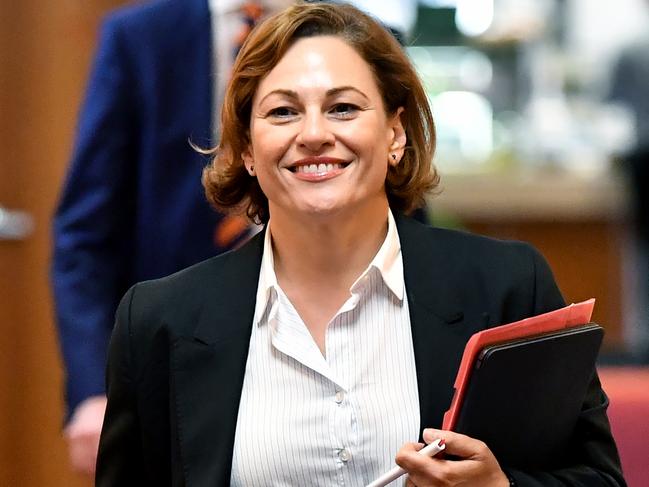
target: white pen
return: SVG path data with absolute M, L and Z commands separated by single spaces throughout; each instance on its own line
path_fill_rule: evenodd
M 366 486 L 367 487 L 383 487 L 406 473 L 406 472 L 403 468 L 396 466 Z M 445 439 L 437 439 L 418 451 L 418 453 L 424 455 L 432 457 L 445 449 Z

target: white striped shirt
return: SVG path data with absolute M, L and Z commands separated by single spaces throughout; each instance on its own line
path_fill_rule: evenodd
M 400 244 L 394 220 L 390 212 L 386 239 L 368 267 L 350 288 L 350 297 L 327 325 L 325 359 L 304 323 L 278 284 L 274 270 L 270 231 L 266 233 L 253 326 L 236 430 L 231 478 L 232 486 L 364 486 L 394 466 L 394 456 L 403 443 L 417 440 L 419 427 L 419 405 L 414 355 Z M 390 485 L 404 485 L 402 479 Z

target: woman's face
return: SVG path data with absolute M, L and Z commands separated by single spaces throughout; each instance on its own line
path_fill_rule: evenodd
M 250 133 L 251 144 L 242 156 L 246 166 L 256 177 L 269 202 L 271 218 L 306 216 L 316 218 L 345 215 L 362 210 L 367 205 L 379 205 L 387 208 L 387 199 L 384 187 L 388 164 L 398 163 L 402 156 L 406 138 L 399 116 L 401 109 L 391 116 L 386 115 L 381 95 L 370 67 L 356 51 L 340 38 L 333 36 L 319 36 L 298 40 L 260 83 L 253 100 Z

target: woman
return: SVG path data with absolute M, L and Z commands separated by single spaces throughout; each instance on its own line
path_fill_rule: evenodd
M 477 330 L 558 308 L 564 303 L 544 260 L 531 247 L 421 226 L 402 214 L 420 204 L 439 179 L 430 164 L 434 147 L 433 121 L 419 80 L 397 43 L 377 23 L 350 6 L 297 5 L 258 26 L 239 54 L 223 107 L 221 143 L 203 177 L 208 198 L 219 208 L 246 212 L 251 219 L 267 224 L 264 231 L 242 248 L 163 279 L 135 285 L 121 301 L 111 344 L 108 371 L 108 407 L 100 448 L 97 485 L 365 485 L 397 462 L 409 472 L 409 485 L 624 485 L 605 413 L 606 399 L 594 378 L 574 438 L 574 455 L 551 472 L 504 471 L 486 445 L 466 436 L 426 429 L 439 426 L 451 399 L 455 374 L 467 339 Z M 418 456 L 416 438 L 429 441 L 442 435 L 457 462 Z

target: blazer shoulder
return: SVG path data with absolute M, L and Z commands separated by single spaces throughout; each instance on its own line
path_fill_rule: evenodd
M 119 328 L 129 336 L 132 343 L 147 347 L 162 337 L 165 343 L 175 336 L 190 335 L 202 316 L 204 304 L 211 299 L 219 299 L 220 270 L 226 257 L 219 256 L 207 260 L 163 278 L 139 282 L 133 285 L 122 298 L 116 313 L 116 321 L 114 335 Z
M 199 302 L 200 298 L 211 292 L 210 288 L 215 286 L 222 278 L 224 268 L 232 257 L 229 252 L 208 259 L 164 277 L 140 282 L 135 284 L 132 289 L 138 300 L 145 303 L 147 308 L 161 310 L 170 305 L 177 306 L 183 304 L 190 305 L 194 302 Z
M 538 249 L 528 242 L 498 239 L 463 231 L 444 229 L 432 229 L 433 249 L 438 247 L 444 258 L 454 265 L 455 269 L 462 270 L 463 275 L 480 275 L 484 277 L 485 282 L 500 283 L 516 288 L 520 286 L 528 287 L 540 278 L 543 282 L 550 281 L 554 284 L 554 278 L 545 258 Z
M 443 242 L 448 246 L 465 249 L 471 257 L 481 260 L 485 256 L 490 256 L 494 258 L 513 259 L 526 259 L 541 257 L 541 253 L 530 243 L 516 240 L 495 238 L 460 230 L 442 229 L 431 229 L 437 234 L 434 238 Z
M 176 324 L 181 328 L 186 324 L 190 325 L 198 319 L 207 304 L 212 309 L 219 307 L 226 309 L 243 296 L 254 295 L 258 282 L 263 246 L 263 231 L 240 248 L 213 257 L 165 277 L 138 283 L 131 288 L 122 302 L 128 302 L 134 322 L 143 323 L 148 327 L 161 323 Z
M 541 253 L 528 243 L 511 240 L 502 240 L 461 231 L 429 227 L 407 219 L 399 219 L 398 224 L 406 276 L 412 284 L 426 289 L 425 295 L 446 295 L 445 300 L 454 302 L 459 306 L 465 306 L 470 302 L 474 308 L 493 308 L 491 313 L 499 322 L 511 321 L 558 308 L 562 305 L 563 301 L 549 266 Z
M 399 222 L 402 231 L 400 235 L 408 241 L 414 241 L 416 246 L 421 250 L 427 253 L 433 251 L 438 254 L 443 254 L 445 259 L 455 260 L 472 263 L 473 265 L 488 264 L 494 261 L 508 260 L 512 261 L 543 258 L 538 250 L 529 243 L 515 240 L 505 240 L 472 233 L 462 230 L 432 227 L 407 218 L 401 218 Z

